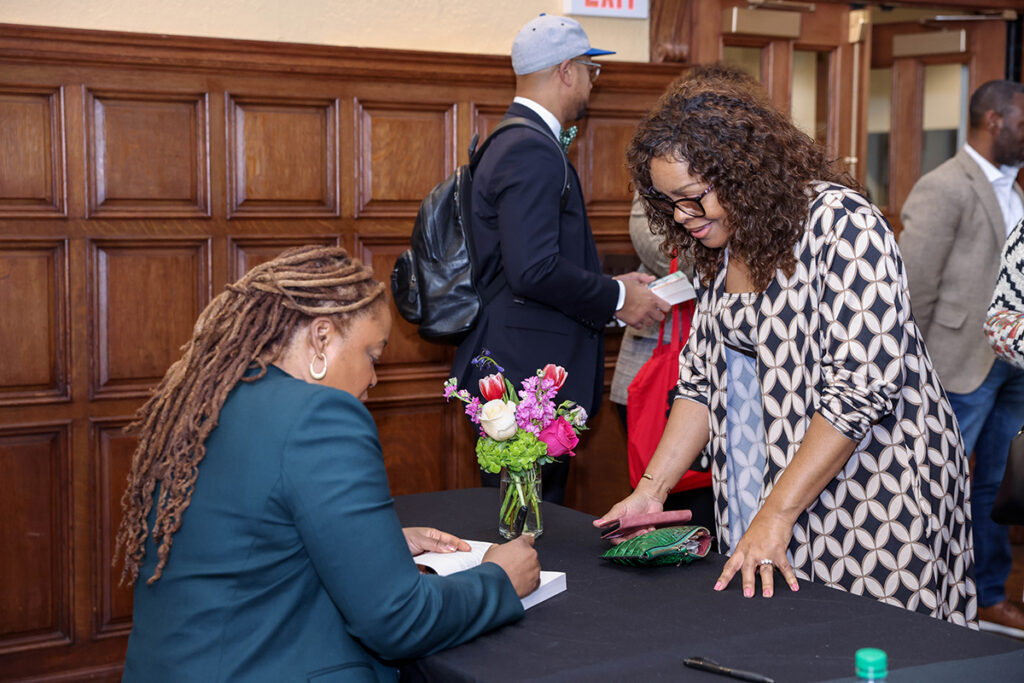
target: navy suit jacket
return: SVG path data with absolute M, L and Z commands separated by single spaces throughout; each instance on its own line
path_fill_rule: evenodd
M 272 366 L 261 380 L 239 383 L 226 400 L 218 425 L 208 439 L 190 505 L 185 511 L 162 576 L 152 587 L 146 584 L 156 563 L 156 551 L 150 538 L 134 594 L 134 625 L 129 641 L 123 680 L 144 682 L 233 681 L 395 681 L 398 673 L 385 660 L 413 658 L 464 642 L 490 629 L 519 618 L 524 609 L 504 571 L 492 562 L 449 577 L 423 576 L 416 569 L 393 508 L 376 428 L 365 406 L 345 392 L 306 383 Z
M 562 211 L 563 160 L 556 146 L 537 131 L 521 127 L 504 131 L 491 143 L 476 169 L 473 180 L 471 233 L 478 289 L 483 292 L 503 271 L 508 284 L 484 308 L 477 323 L 457 350 L 451 373 L 460 378 L 460 386 L 478 394 L 477 381 L 482 375 L 470 362 L 485 347 L 506 370 L 505 374 L 515 385 L 548 363 L 562 365 L 569 375 L 557 399 L 573 399 L 592 414 L 600 404 L 603 387 L 603 329 L 614 313 L 620 286 L 602 273 L 576 170 L 569 165 L 569 200 Z M 527 107 L 513 102 L 505 115 L 529 118 L 548 128 L 541 118 Z

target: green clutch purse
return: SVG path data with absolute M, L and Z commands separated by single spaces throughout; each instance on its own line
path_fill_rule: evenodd
M 709 551 L 712 537 L 706 528 L 698 526 L 675 526 L 657 529 L 614 546 L 602 554 L 602 558 L 621 564 L 638 567 L 688 564 L 694 560 L 705 557 Z

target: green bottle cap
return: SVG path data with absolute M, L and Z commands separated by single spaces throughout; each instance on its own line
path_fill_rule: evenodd
M 887 675 L 887 656 L 885 651 L 875 648 L 863 648 L 856 651 L 855 659 L 856 673 L 859 678 L 870 679 L 884 679 Z

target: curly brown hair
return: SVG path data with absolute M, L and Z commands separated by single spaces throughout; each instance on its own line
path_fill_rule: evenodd
M 289 250 L 270 261 L 257 266 L 215 298 L 198 317 L 191 340 L 183 347 L 183 356 L 171 365 L 152 397 L 139 410 L 125 431 L 139 435 L 122 501 L 123 518 L 117 536 L 115 560 L 123 554 L 122 582 L 135 583 L 145 552 L 146 537 L 151 534 L 157 547 L 158 561 L 148 584 L 158 581 L 168 558 L 174 536 L 190 503 L 200 463 L 205 455 L 205 440 L 218 423 L 220 409 L 238 381 L 254 381 L 264 376 L 268 366 L 280 357 L 298 326 L 316 317 L 327 316 L 342 335 L 356 317 L 370 314 L 383 304 L 385 288 L 359 260 L 351 259 L 342 248 L 310 246 Z M 155 502 L 157 510 L 151 533 L 146 522 Z M 258 368 L 258 372 L 245 376 L 249 370 Z
M 793 250 L 803 231 L 808 209 L 807 183 L 815 180 L 830 181 L 859 189 L 857 182 L 825 156 L 825 151 L 773 106 L 760 84 L 740 70 L 721 63 L 697 67 L 673 83 L 639 125 L 627 149 L 627 164 L 635 186 L 644 192 L 651 188 L 650 161 L 660 157 L 689 164 L 689 173 L 714 186 L 714 192 L 725 213 L 725 223 L 734 231 L 729 242 L 730 253 L 748 266 L 754 286 L 762 292 L 780 270 L 791 276 L 797 263 Z M 678 226 L 672 215 L 661 212 L 644 202 L 652 232 L 664 238 L 663 251 L 691 259 L 702 282 L 709 285 L 723 260 L 723 248 L 709 249 Z

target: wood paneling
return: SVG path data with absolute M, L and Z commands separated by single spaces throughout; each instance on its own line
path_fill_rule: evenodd
M 284 251 L 291 248 L 314 244 L 325 246 L 339 246 L 339 236 L 324 235 L 294 236 L 281 235 L 268 237 L 247 236 L 231 237 L 228 241 L 228 281 L 233 282 L 241 277 L 251 268 L 271 260 Z
M 180 348 L 191 336 L 193 324 L 210 299 L 208 240 L 194 240 L 122 240 L 98 240 L 90 242 L 90 260 L 93 297 L 91 303 L 92 350 L 94 373 L 91 394 L 96 397 L 121 397 L 144 396 L 160 379 L 170 364 L 180 356 Z
M 66 213 L 64 162 L 64 136 L 63 91 L 61 87 L 37 87 L 3 83 L 0 87 L 0 212 L 1 218 L 24 217 L 60 217 Z
M 328 217 L 337 215 L 339 208 L 339 185 L 337 157 L 338 118 L 336 101 L 254 98 L 229 95 L 227 104 L 229 157 L 228 161 L 231 215 L 241 217 Z
M 205 94 L 187 94 L 89 91 L 85 97 L 88 176 L 88 216 L 107 218 L 146 217 L 205 217 L 210 213 L 209 195 L 210 191 L 208 155 L 207 99 Z
M 131 628 L 132 591 L 130 587 L 120 585 L 120 567 L 112 567 L 116 534 L 122 518 L 121 507 L 121 496 L 130 468 L 132 454 L 136 444 L 136 439 L 122 432 L 130 418 L 110 418 L 91 421 L 93 459 L 95 466 L 94 533 L 96 544 L 93 555 L 94 601 L 96 607 L 92 635 L 97 638 L 127 635 Z
M 0 405 L 15 405 L 69 400 L 70 396 L 69 367 L 67 260 L 66 241 L 0 240 L 0 315 L 0 348 L 4 349 L 8 360 L 0 364 Z
M 0 469 L 4 474 L 0 479 L 0 531 L 0 572 L 4 585 L 0 595 L 0 655 L 21 650 L 57 646 L 71 641 L 72 593 L 70 538 L 70 455 L 68 445 L 68 426 L 59 424 L 0 427 Z
M 374 416 L 382 442 L 390 445 L 383 453 L 393 496 L 415 493 L 425 490 L 444 490 L 448 479 L 448 460 L 432 457 L 433 452 L 449 450 L 443 422 L 444 402 L 434 400 L 425 405 L 382 408 L 375 411 Z
M 421 200 L 435 185 L 455 170 L 455 119 L 456 109 L 454 104 L 428 104 L 413 102 L 377 102 L 356 100 L 355 105 L 355 120 L 357 217 L 415 217 Z M 409 173 L 409 162 L 416 159 L 417 172 Z
M 424 194 L 465 160 L 470 138 L 493 130 L 513 96 L 514 80 L 507 57 L 343 48 L 0 26 L 0 346 L 6 356 L 0 366 L 0 536 L 0 677 L 52 680 L 117 680 L 130 625 L 131 595 L 111 561 L 125 478 L 135 440 L 121 431 L 189 339 L 197 314 L 228 283 L 289 247 L 312 243 L 343 245 L 387 282 L 394 260 L 408 245 L 413 219 Z M 398 315 L 367 403 L 378 424 L 393 494 L 479 485 L 472 427 L 459 405 L 445 403 L 441 394 L 455 348 L 426 342 Z M 591 116 L 570 152 L 584 186 L 601 255 L 628 253 L 629 188 L 621 154 L 634 123 L 679 71 L 679 66 L 607 63 L 591 97 Z M 595 416 L 570 476 L 568 503 L 589 512 L 600 513 L 628 487 L 622 431 L 608 405 Z M 618 343 L 615 332 L 609 338 L 609 369 Z
M 587 201 L 587 212 L 590 217 L 601 216 L 618 217 L 628 213 L 632 198 L 631 181 L 625 165 L 625 150 L 633 135 L 636 125 L 636 111 L 590 107 L 585 129 L 570 149 L 576 147 L 577 156 L 576 166 L 584 186 L 584 194 Z

